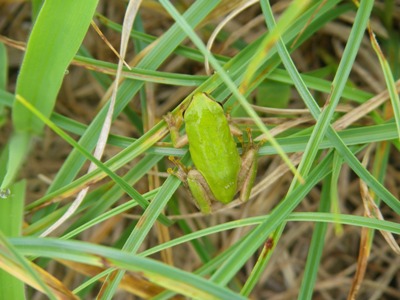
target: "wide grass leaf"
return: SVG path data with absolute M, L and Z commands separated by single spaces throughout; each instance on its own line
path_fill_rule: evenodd
M 69 64 L 79 48 L 90 24 L 98 1 L 94 0 L 83 1 L 76 0 L 72 1 L 46 1 L 41 9 L 29 39 L 25 55 L 17 82 L 16 94 L 21 96 L 29 102 L 48 118 L 51 114 L 55 104 L 56 98 Z M 7 173 L 1 184 L 2 189 L 8 187 L 12 182 L 25 159 L 29 146 L 30 134 L 41 134 L 45 124 L 16 100 L 13 105 L 12 115 L 14 128 L 18 137 L 11 139 L 20 143 L 11 143 L 9 148 L 10 154 L 16 152 L 23 155 L 11 156 L 7 164 Z M 21 148 L 21 141 L 23 141 L 23 147 Z
M 49 117 L 53 109 L 57 95 L 69 64 L 78 50 L 87 31 L 97 4 L 97 0 L 82 1 L 76 0 L 74 1 L 46 1 L 41 10 L 34 26 L 28 42 L 26 52 L 18 79 L 16 93 L 28 100 L 34 106 L 46 116 Z M 44 124 L 20 103 L 15 102 L 13 108 L 13 121 L 15 129 L 37 133 L 42 131 Z

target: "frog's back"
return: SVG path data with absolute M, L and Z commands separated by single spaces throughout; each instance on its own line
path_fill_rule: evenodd
M 237 150 L 235 142 L 230 131 L 228 122 L 220 105 L 205 95 L 196 93 L 185 114 L 186 131 L 188 136 L 190 153 L 195 166 L 205 178 L 217 200 L 226 203 L 230 202 L 233 198 L 237 189 L 237 179 L 240 168 L 240 157 Z

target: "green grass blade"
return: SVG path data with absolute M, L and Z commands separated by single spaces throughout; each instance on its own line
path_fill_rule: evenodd
M 21 235 L 23 216 L 23 210 L 25 198 L 25 193 L 26 183 L 24 180 L 13 185 L 10 189 L 10 196 L 6 199 L 0 199 L 0 230 L 6 237 L 17 237 Z M 2 299 L 24 299 L 25 297 L 24 283 L 20 280 L 3 270 L 0 270 L 0 287 L 8 287 L 2 289 L 1 294 Z
M 308 253 L 303 278 L 298 295 L 298 299 L 312 299 L 312 296 L 315 283 L 325 243 L 324 244 L 326 232 L 328 225 L 327 223 L 317 223 L 314 228 L 314 230 L 311 241 Z M 330 201 L 330 189 L 331 175 L 325 179 L 321 197 L 321 201 L 319 207 L 319 212 L 324 213 L 329 212 L 331 204 Z M 336 218 L 337 214 L 333 214 L 337 221 L 339 221 L 341 217 L 337 217 Z
M 276 229 L 274 233 L 267 239 L 265 243 L 262 251 L 258 257 L 257 261 L 249 276 L 249 277 L 240 292 L 240 294 L 249 297 L 252 291 L 259 281 L 273 254 L 278 241 L 282 234 L 285 227 L 284 223 Z
M 368 228 L 372 229 L 388 231 L 394 234 L 400 234 L 400 225 L 397 223 L 389 221 L 374 219 L 362 216 L 356 216 L 348 214 L 342 214 L 338 215 L 330 213 L 320 212 L 295 212 L 288 215 L 284 222 L 296 221 L 301 222 L 305 221 L 308 222 L 333 223 L 337 221 L 341 224 Z M 258 225 L 266 221 L 271 215 L 266 216 L 252 217 L 250 218 L 237 220 L 213 226 L 208 228 L 202 229 L 192 233 L 172 240 L 163 244 L 158 245 L 142 252 L 138 255 L 143 256 L 149 256 L 161 251 L 164 249 L 186 243 L 193 240 L 206 236 L 233 229 L 242 227 Z
M 124 66 L 122 73 L 123 77 L 127 79 L 139 80 L 140 81 L 158 83 L 167 85 L 184 86 L 197 86 L 203 83 L 208 77 L 201 75 L 192 75 L 172 73 L 156 71 L 133 67 L 129 70 Z M 99 70 L 104 74 L 115 75 L 117 69 L 117 65 L 112 63 L 96 60 L 96 59 L 79 56 L 75 56 L 75 63 L 88 69 L 95 68 Z
M 17 132 L 12 135 L 7 148 L 9 152 L 8 157 L 6 168 L 6 172 L 4 178 L 0 178 L 2 181 L 0 186 L 0 190 L 5 190 L 11 185 L 18 174 L 20 168 L 24 162 L 27 154 L 30 148 L 30 137 L 29 133 L 25 132 Z
M 396 85 L 394 81 L 394 77 L 392 73 L 391 68 L 387 60 L 381 50 L 373 32 L 371 28 L 369 28 L 370 38 L 372 46 L 376 53 L 383 71 L 384 76 L 386 84 L 389 94 L 395 118 L 396 126 L 398 134 L 398 138 L 400 141 L 400 102 L 399 95 L 396 89 Z

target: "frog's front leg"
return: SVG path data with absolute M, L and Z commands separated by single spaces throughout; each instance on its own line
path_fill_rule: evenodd
M 183 121 L 183 118 L 181 113 L 176 116 L 169 112 L 168 114 L 164 116 L 164 120 L 165 120 L 169 129 L 172 142 L 175 147 L 180 148 L 188 144 L 188 140 L 187 135 L 181 135 L 180 133 L 180 129 L 182 125 Z

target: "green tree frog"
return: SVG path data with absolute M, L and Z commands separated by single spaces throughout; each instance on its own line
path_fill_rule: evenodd
M 251 189 L 253 185 L 256 173 L 256 163 L 257 149 L 253 144 L 249 133 L 249 143 L 244 150 L 244 154 L 240 157 L 233 135 L 241 134 L 239 129 L 229 125 L 228 121 L 220 104 L 205 93 L 195 93 L 182 117 L 182 110 L 175 117 L 170 113 L 164 117 L 170 129 L 172 142 L 177 147 L 181 147 L 188 143 L 191 156 L 196 169 L 187 168 L 177 160 L 170 158 L 179 167 L 177 172 L 168 171 L 177 176 L 189 189 L 201 212 L 207 214 L 211 212 L 211 201 L 218 201 L 225 204 L 229 203 L 233 200 L 236 193 L 240 191 L 240 199 L 246 202 L 249 198 Z M 180 136 L 179 129 L 185 121 L 186 136 Z

